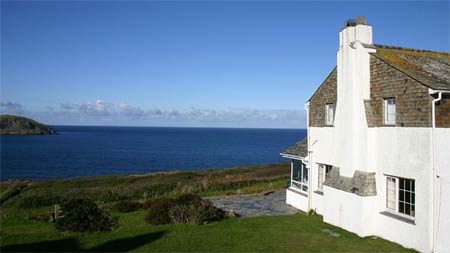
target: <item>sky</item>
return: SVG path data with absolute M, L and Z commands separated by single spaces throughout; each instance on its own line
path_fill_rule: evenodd
M 345 20 L 363 15 L 373 27 L 374 43 L 449 52 L 450 9 L 448 1 L 391 1 L 387 2 L 327 1 L 33 1 L 1 1 L 1 72 L 0 113 L 27 116 L 51 125 L 98 125 L 145 126 L 306 128 L 305 103 L 335 66 L 339 35 Z

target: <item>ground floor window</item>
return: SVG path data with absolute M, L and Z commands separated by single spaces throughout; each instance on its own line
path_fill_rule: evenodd
M 291 187 L 293 187 L 304 192 L 308 192 L 308 170 L 309 170 L 304 163 L 299 160 L 292 160 L 292 175 L 291 179 L 292 183 L 291 182 Z
M 333 166 L 324 164 L 319 164 L 318 169 L 318 190 L 322 191 L 323 189 L 323 184 L 326 178 L 326 177 L 331 170 Z
M 387 176 L 386 187 L 386 208 L 392 211 L 398 212 L 410 216 L 415 217 L 415 181 L 416 180 L 390 176 Z

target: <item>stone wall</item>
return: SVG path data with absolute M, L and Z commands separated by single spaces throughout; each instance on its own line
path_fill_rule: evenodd
M 309 115 L 309 126 L 314 127 L 322 127 L 329 126 L 325 124 L 325 104 L 334 104 L 336 107 L 337 95 L 337 69 L 335 68 L 320 86 L 313 95 L 310 100 Z
M 340 190 L 352 193 L 361 196 L 377 196 L 376 187 L 376 183 L 375 172 L 369 173 L 356 170 L 352 178 L 348 177 L 340 176 L 339 168 L 334 166 L 331 170 L 327 175 L 324 185 Z
M 420 83 L 387 64 L 374 56 L 371 56 L 370 63 L 370 73 L 371 77 L 370 92 L 371 99 L 367 102 L 371 105 L 366 107 L 367 110 L 370 107 L 370 112 L 366 110 L 366 117 L 369 113 L 368 121 L 368 125 L 378 127 L 383 126 L 383 98 L 396 97 L 396 126 L 405 127 L 431 127 L 431 102 L 432 98 L 428 93 L 428 88 Z
M 436 106 L 436 116 L 435 114 L 436 120 L 436 127 L 443 128 L 450 128 L 450 95 L 446 94 L 444 95 L 443 93 L 442 98 L 442 100 L 437 103 Z

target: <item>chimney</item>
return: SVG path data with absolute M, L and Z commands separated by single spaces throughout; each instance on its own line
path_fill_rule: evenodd
M 358 16 L 356 20 L 356 24 L 359 25 L 366 25 L 366 17 L 364 16 Z
M 350 19 L 345 21 L 343 30 L 340 33 L 340 47 L 352 45 L 357 42 L 368 44 L 373 44 L 372 37 L 372 27 L 366 23 L 366 19 L 365 16 L 359 16 L 355 19 Z

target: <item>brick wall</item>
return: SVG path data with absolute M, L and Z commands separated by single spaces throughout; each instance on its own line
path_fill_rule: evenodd
M 309 126 L 316 127 L 322 127 L 327 126 L 325 123 L 325 104 L 332 104 L 336 105 L 337 97 L 337 69 L 335 68 L 321 85 L 316 91 L 313 95 L 310 100 L 309 115 Z
M 371 80 L 370 93 L 371 99 L 365 103 L 371 105 L 366 105 L 366 113 L 369 127 L 378 127 L 383 125 L 383 98 L 396 97 L 396 126 L 407 127 L 431 127 L 431 102 L 432 98 L 428 93 L 428 88 L 420 83 L 400 72 L 374 56 L 371 56 L 370 63 L 370 70 Z

